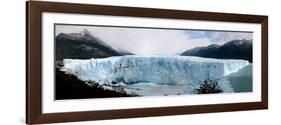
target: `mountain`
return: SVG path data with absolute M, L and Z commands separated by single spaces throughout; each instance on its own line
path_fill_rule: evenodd
M 68 58 L 75 59 L 81 59 L 100 58 L 104 58 L 112 56 L 120 56 L 119 52 L 115 50 L 109 45 L 108 46 L 105 42 L 98 38 L 90 34 L 90 32 L 86 29 L 85 29 L 80 33 L 67 33 L 69 34 L 64 33 L 60 33 L 60 34 L 56 36 L 56 60 L 60 60 Z
M 252 62 L 252 40 L 248 40 L 242 39 L 244 40 L 233 40 L 221 45 L 219 45 L 213 44 L 208 46 L 202 47 L 198 47 L 191 49 L 188 50 L 182 53 L 181 54 L 181 55 L 186 56 L 195 56 L 211 58 L 228 59 L 243 59 Z
M 125 55 L 135 55 L 135 54 L 126 50 L 122 49 L 121 50 L 120 48 L 116 50 L 120 53 L 118 54 Z

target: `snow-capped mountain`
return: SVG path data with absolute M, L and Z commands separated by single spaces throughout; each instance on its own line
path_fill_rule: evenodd
M 69 34 L 64 33 L 60 33 L 60 34 L 56 36 L 56 58 L 57 60 L 61 60 L 66 58 L 81 59 L 99 58 L 103 58 L 113 56 L 119 56 L 120 54 L 109 45 L 100 39 L 90 34 L 90 32 L 86 29 L 85 28 L 82 32 L 78 33 L 67 33 Z

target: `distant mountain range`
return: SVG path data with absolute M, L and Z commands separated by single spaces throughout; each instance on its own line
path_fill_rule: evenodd
M 221 45 L 213 44 L 208 46 L 202 47 L 198 47 L 191 49 L 187 50 L 180 54 L 180 55 L 187 56 L 196 56 L 210 58 L 229 59 L 243 59 L 252 62 L 252 40 L 246 40 L 242 39 L 244 40 L 236 40 L 230 41 L 226 43 Z
M 122 55 L 133 54 L 127 51 L 123 50 L 122 51 L 122 52 L 117 51 L 100 39 L 90 34 L 89 30 L 84 29 L 81 33 L 67 33 L 69 34 L 64 33 L 60 33 L 60 34 L 56 36 L 56 60 L 61 60 L 66 58 L 77 59 L 81 59 L 100 58 L 104 58 L 112 56 L 120 56 Z

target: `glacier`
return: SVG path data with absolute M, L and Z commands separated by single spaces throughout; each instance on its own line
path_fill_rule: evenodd
M 125 56 L 117 56 L 105 58 L 95 59 L 88 59 L 84 60 L 78 59 L 63 59 L 64 66 L 63 68 L 69 73 L 76 75 L 80 79 L 86 81 L 88 80 L 95 81 L 102 85 L 129 85 L 145 83 L 151 83 L 158 85 L 162 85 L 181 86 L 187 90 L 191 90 L 199 86 L 202 81 L 207 78 L 218 80 L 223 80 L 223 77 L 235 72 L 244 67 L 250 64 L 247 60 L 229 59 L 218 59 L 187 56 L 145 55 L 129 55 Z M 230 87 L 226 84 L 222 84 L 223 88 L 227 91 L 231 91 Z

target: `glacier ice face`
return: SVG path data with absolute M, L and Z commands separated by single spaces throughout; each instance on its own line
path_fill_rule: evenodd
M 79 79 L 84 80 L 90 80 L 99 82 L 101 84 L 107 84 L 111 85 L 121 83 L 129 84 L 146 83 L 154 83 L 160 85 L 179 85 L 194 84 L 198 84 L 202 81 L 207 78 L 214 79 L 220 79 L 227 75 L 237 71 L 242 68 L 248 65 L 250 63 L 245 60 L 221 59 L 216 59 L 196 57 L 186 56 L 171 56 L 149 55 L 144 56 L 136 55 L 130 55 L 126 56 L 118 56 L 100 59 L 90 59 L 86 60 L 72 59 L 63 59 L 64 69 L 76 75 Z

